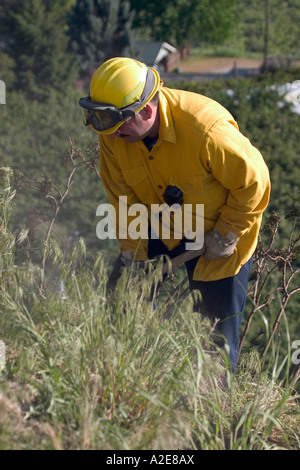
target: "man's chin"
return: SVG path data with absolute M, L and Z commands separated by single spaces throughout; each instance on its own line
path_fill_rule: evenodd
M 120 138 L 121 138 L 129 143 L 134 143 L 140 140 L 141 139 L 135 136 L 123 135 L 121 135 Z
M 118 133 L 117 135 L 115 134 L 110 137 L 121 139 L 124 140 L 129 143 L 135 143 L 141 140 L 143 140 L 144 136 L 134 135 L 130 135 L 122 133 Z

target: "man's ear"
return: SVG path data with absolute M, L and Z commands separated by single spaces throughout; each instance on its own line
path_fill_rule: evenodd
M 141 117 L 142 117 L 144 121 L 151 119 L 151 118 L 153 114 L 153 110 L 150 104 L 146 104 L 145 106 L 140 112 Z

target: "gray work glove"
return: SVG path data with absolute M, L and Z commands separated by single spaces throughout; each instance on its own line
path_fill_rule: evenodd
M 205 250 L 203 255 L 206 260 L 212 260 L 218 258 L 227 257 L 233 254 L 236 246 L 239 239 L 234 233 L 230 232 L 229 231 L 226 237 L 224 237 L 218 232 L 216 228 L 214 228 L 206 233 L 204 237 L 204 244 Z

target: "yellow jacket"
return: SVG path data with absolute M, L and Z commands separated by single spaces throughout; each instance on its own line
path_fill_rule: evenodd
M 117 138 L 113 139 L 106 135 L 100 135 L 100 175 L 111 204 L 116 208 L 118 222 L 118 199 L 120 195 L 127 197 L 128 206 L 139 202 L 150 208 L 150 204 L 162 204 L 164 191 L 168 185 L 176 186 L 183 191 L 184 203 L 204 204 L 204 233 L 215 226 L 224 237 L 229 230 L 239 237 L 236 250 L 230 257 L 206 260 L 201 256 L 195 269 L 194 280 L 211 281 L 235 275 L 243 264 L 249 260 L 255 250 L 263 212 L 268 204 L 270 192 L 270 181 L 268 169 L 259 151 L 239 132 L 237 124 L 229 112 L 218 103 L 199 94 L 162 87 L 160 91 L 159 107 L 160 123 L 158 139 L 150 153 L 142 141 L 132 144 Z M 134 240 L 130 239 L 120 240 L 121 251 L 134 250 L 136 259 L 147 259 L 147 239 Z M 180 241 L 172 238 L 162 242 L 170 249 L 174 248 Z

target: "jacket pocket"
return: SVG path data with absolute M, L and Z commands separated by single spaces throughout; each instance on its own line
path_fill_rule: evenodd
M 132 188 L 133 191 L 142 203 L 146 204 L 150 204 L 154 202 L 155 197 L 152 186 L 144 167 L 136 167 L 138 168 L 123 169 L 122 171 L 124 179 L 128 186 Z
M 201 176 L 179 177 L 181 176 L 170 176 L 169 180 L 169 184 L 177 187 L 182 190 L 184 197 L 184 203 L 207 203 L 212 201 L 209 191 L 206 187 L 205 182 L 205 178 Z
M 144 168 L 145 167 L 139 167 L 135 168 L 123 169 L 122 171 L 125 182 L 130 186 L 134 186 L 139 183 L 147 179 L 147 174 Z

